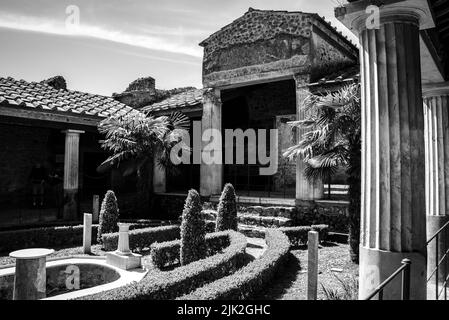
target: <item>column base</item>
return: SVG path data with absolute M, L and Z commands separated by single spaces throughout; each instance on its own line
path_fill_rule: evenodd
M 410 299 L 415 300 L 426 300 L 426 258 L 424 254 L 413 252 L 394 252 L 368 248 L 360 246 L 359 288 L 359 299 L 364 299 L 373 292 L 376 287 L 385 280 L 401 266 L 401 260 L 407 258 L 411 260 L 411 268 Z M 383 293 L 383 300 L 401 300 L 401 277 L 399 274 L 395 279 L 386 286 Z
M 63 219 L 65 220 L 76 220 L 78 217 L 78 189 L 64 189 L 64 198 Z
M 136 269 L 141 267 L 141 262 L 142 256 L 139 254 L 131 253 L 124 255 L 117 252 L 113 252 L 111 253 L 107 253 L 106 256 L 106 263 L 124 270 Z
M 449 222 L 449 216 L 427 216 L 427 239 L 435 235 L 438 230 L 443 227 L 445 223 Z M 429 277 L 436 267 L 437 263 L 436 250 L 436 238 L 429 243 L 427 250 L 427 273 Z M 442 231 L 438 237 L 438 260 L 441 260 L 446 251 L 448 247 L 448 238 L 449 234 L 448 230 L 444 230 L 446 231 Z M 438 281 L 441 283 L 444 282 L 445 272 L 446 270 L 449 271 L 449 264 L 447 258 L 444 263 L 439 267 Z M 430 283 L 436 283 L 436 274 L 430 279 Z
M 201 164 L 200 181 L 200 195 L 203 197 L 209 197 L 212 195 L 216 195 L 221 194 L 223 186 L 223 166 L 215 164 L 216 165 L 211 165 Z

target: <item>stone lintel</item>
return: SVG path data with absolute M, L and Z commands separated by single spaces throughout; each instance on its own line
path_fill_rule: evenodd
M 419 0 L 384 0 L 380 6 L 380 23 L 383 24 L 390 22 L 401 21 L 407 21 L 411 22 L 414 20 L 419 23 L 420 30 L 435 28 L 435 24 L 432 11 L 427 1 Z M 340 21 L 348 28 L 357 35 L 358 35 L 360 31 L 366 28 L 366 21 L 372 20 L 372 16 L 373 12 L 367 8 L 374 5 L 372 0 L 362 0 L 339 7 L 335 9 L 335 16 Z
M 287 60 L 283 60 L 259 65 L 248 66 L 235 69 L 219 71 L 203 75 L 203 83 L 204 87 L 220 87 L 221 89 L 226 88 L 226 89 L 235 87 L 252 85 L 260 83 L 291 79 L 293 75 L 300 73 L 305 73 L 310 72 L 310 63 L 308 55 L 302 55 L 293 57 Z

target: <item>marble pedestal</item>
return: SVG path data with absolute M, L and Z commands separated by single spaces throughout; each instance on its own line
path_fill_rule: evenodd
M 106 262 L 111 265 L 126 270 L 133 269 L 141 267 L 141 260 L 142 256 L 138 254 L 132 253 L 129 248 L 129 224 L 118 223 L 119 229 L 118 250 L 112 253 L 106 254 Z

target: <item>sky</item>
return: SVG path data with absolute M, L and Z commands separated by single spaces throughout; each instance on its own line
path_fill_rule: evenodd
M 334 17 L 333 8 L 346 1 L 339 0 L 164 0 L 0 0 L 0 76 L 33 81 L 40 81 L 56 75 L 61 75 L 66 79 L 69 89 L 105 95 L 124 91 L 130 82 L 140 77 L 150 76 L 156 79 L 156 87 L 160 89 L 168 89 L 185 86 L 201 87 L 202 61 L 202 49 L 198 44 L 217 30 L 241 16 L 251 7 L 257 9 L 299 11 L 317 13 L 324 17 L 346 35 L 355 41 L 353 35 L 340 23 Z

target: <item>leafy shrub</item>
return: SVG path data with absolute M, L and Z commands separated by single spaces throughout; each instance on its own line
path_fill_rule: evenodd
M 267 249 L 260 258 L 255 260 L 233 274 L 201 287 L 187 295 L 180 297 L 181 300 L 214 300 L 225 299 L 230 300 L 247 299 L 251 297 L 273 281 L 275 274 L 288 258 L 290 244 L 286 235 L 277 229 L 267 229 L 266 236 Z
M 328 225 L 314 225 L 312 226 L 307 226 L 285 227 L 279 228 L 279 230 L 283 231 L 288 237 L 292 247 L 300 246 L 302 245 L 306 245 L 308 240 L 308 231 L 317 231 L 319 234 L 319 242 L 326 241 L 328 232 Z
M 153 227 L 133 230 L 129 231 L 129 244 L 130 250 L 134 250 L 141 251 L 146 248 L 150 248 L 151 245 L 156 242 L 162 242 L 174 240 L 179 239 L 180 235 L 180 228 L 176 224 L 171 226 Z M 113 251 L 117 249 L 118 243 L 119 233 L 115 231 L 115 233 L 102 234 L 103 249 L 106 251 Z
M 244 264 L 245 258 L 245 251 L 247 243 L 244 235 L 234 231 L 227 231 L 229 239 L 229 246 L 224 249 L 222 253 L 217 254 L 202 260 L 196 261 L 188 265 L 179 267 L 171 271 L 163 272 L 150 272 L 139 282 L 134 282 L 125 286 L 86 296 L 78 298 L 80 300 L 150 300 L 161 299 L 165 300 L 172 299 L 192 291 L 199 287 L 218 279 L 226 276 L 234 272 Z
M 321 283 L 322 290 L 327 300 L 358 300 L 358 282 L 357 278 L 353 277 L 348 281 L 343 280 L 339 277 L 337 275 L 333 274 L 335 278 L 339 281 L 340 285 L 343 290 L 341 291 L 337 289 L 333 289 L 327 288 Z
M 223 192 L 220 197 L 219 202 L 217 209 L 216 227 L 216 231 L 233 230 L 237 231 L 237 212 L 236 197 L 234 187 L 229 183 L 224 186 Z
M 205 258 L 207 253 L 207 248 L 205 239 L 206 231 L 205 223 L 202 218 L 201 211 L 202 210 L 200 197 L 197 191 L 192 189 L 189 192 L 182 215 L 181 232 L 180 262 L 182 266 L 198 260 Z
M 181 244 L 179 240 L 169 241 L 170 242 L 155 243 L 151 245 L 151 258 L 154 265 L 160 268 L 172 265 L 179 263 L 180 255 L 180 246 Z M 225 247 L 229 246 L 229 235 L 225 232 L 218 232 L 220 233 L 207 234 L 205 238 L 206 240 L 208 250 L 206 255 L 210 256 L 215 254 L 221 251 Z
M 118 228 L 117 222 L 118 224 L 119 211 L 116 197 L 113 191 L 109 189 L 106 193 L 101 206 L 99 221 L 99 227 L 98 231 L 97 238 L 98 243 L 102 243 L 102 235 L 106 233 L 117 232 Z
M 207 233 L 213 233 L 215 232 L 215 228 L 216 224 L 215 221 L 205 221 L 206 234 Z
M 324 242 L 328 240 L 329 228 L 329 226 L 325 224 L 320 224 L 318 225 L 312 225 L 311 227 L 313 231 L 317 231 L 319 234 L 319 240 L 320 242 Z

